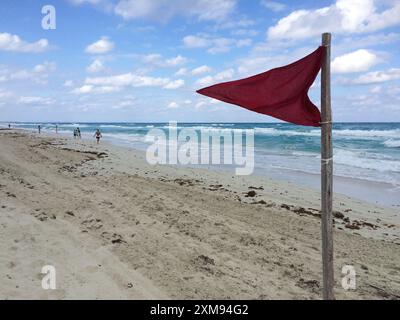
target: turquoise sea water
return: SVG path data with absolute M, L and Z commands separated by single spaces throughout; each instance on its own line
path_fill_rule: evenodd
M 335 123 L 333 129 L 334 159 L 334 174 L 339 184 L 352 179 L 350 194 L 364 198 L 363 193 L 377 201 L 392 205 L 400 205 L 400 123 Z M 259 174 L 299 182 L 316 187 L 319 186 L 318 176 L 320 169 L 320 128 L 299 126 L 283 123 L 178 123 L 178 131 L 184 128 L 192 128 L 196 130 L 224 130 L 255 129 L 255 174 Z M 102 131 L 104 139 L 120 145 L 144 150 L 147 146 L 145 136 L 151 128 L 160 128 L 168 132 L 169 124 L 165 123 L 58 123 L 59 133 L 71 135 L 75 127 L 80 127 L 83 137 L 91 138 L 96 128 Z M 56 123 L 14 123 L 10 124 L 15 127 L 35 130 L 40 124 L 44 131 L 54 131 Z M 9 125 L 2 122 L 1 126 Z

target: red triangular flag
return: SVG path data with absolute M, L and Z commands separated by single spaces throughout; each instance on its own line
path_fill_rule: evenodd
M 252 111 L 268 115 L 291 123 L 308 126 L 320 126 L 320 113 L 318 109 L 310 100 L 308 96 L 308 91 L 315 79 L 321 67 L 323 57 L 325 53 L 325 48 L 321 46 L 309 55 L 293 63 L 283 67 L 276 68 L 266 72 L 244 79 L 217 84 L 197 91 L 198 93 L 226 102 L 238 105 Z

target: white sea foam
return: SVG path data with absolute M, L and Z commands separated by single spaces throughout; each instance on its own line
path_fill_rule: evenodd
M 320 130 L 303 131 L 287 130 L 283 130 L 272 128 L 266 128 L 256 127 L 255 130 L 256 134 L 260 134 L 276 136 L 282 135 L 293 136 L 320 136 Z
M 86 127 L 90 127 L 90 125 L 86 124 L 72 123 L 74 124 L 69 123 L 71 124 L 58 124 L 59 127 L 81 127 L 79 128 Z
M 363 153 L 352 151 L 340 149 L 334 151 L 334 163 L 340 164 L 352 167 L 374 170 L 381 172 L 400 172 L 400 161 L 395 160 L 386 156 L 386 157 L 379 159 L 375 157 L 368 157 Z
M 129 133 L 131 134 L 117 133 L 105 133 L 102 135 L 106 138 L 116 139 L 117 140 L 121 140 L 125 142 L 144 142 L 145 140 L 145 136 L 140 134 L 135 134 Z
M 244 129 L 238 128 L 237 129 L 233 128 L 227 128 L 208 126 L 199 125 L 191 126 L 171 126 L 167 125 L 159 128 L 164 129 L 176 129 L 178 130 L 185 129 L 200 130 L 206 132 L 243 132 Z
M 318 158 L 319 156 L 319 154 L 313 152 L 301 151 L 294 151 L 293 150 L 292 155 L 296 156 L 305 157 L 309 157 Z
M 365 138 L 400 138 L 400 129 L 388 130 L 362 130 L 344 129 L 340 130 L 334 128 L 333 133 L 334 136 L 348 137 Z M 256 133 L 276 136 L 280 135 L 295 136 L 320 136 L 320 129 L 313 129 L 309 131 L 284 130 L 273 128 L 268 128 L 256 127 L 255 129 Z
M 105 124 L 101 124 L 100 127 L 103 128 L 131 128 L 133 127 L 128 127 L 120 125 L 115 125 Z
M 337 129 L 333 129 L 333 135 L 336 136 L 354 138 L 400 138 L 400 129 L 388 130 L 369 130 Z M 273 128 L 255 127 L 254 129 L 256 134 L 276 136 L 284 135 L 289 136 L 303 136 L 320 137 L 320 129 L 314 129 L 307 131 L 280 129 Z M 188 127 L 189 128 L 197 130 L 212 131 L 231 131 L 244 130 L 240 128 L 228 128 L 218 127 L 219 124 L 213 124 L 211 125 L 196 125 Z M 166 129 L 174 128 L 179 129 L 186 128 L 183 126 L 172 127 L 168 125 L 160 127 Z
M 336 135 L 344 136 L 363 137 L 369 138 L 374 137 L 380 137 L 384 138 L 389 137 L 396 138 L 400 138 L 400 131 L 399 129 L 387 130 L 360 130 L 344 129 L 342 130 L 333 130 L 333 134 Z
M 400 140 L 396 140 L 390 139 L 391 140 L 384 141 L 384 145 L 388 147 L 395 148 L 400 148 Z

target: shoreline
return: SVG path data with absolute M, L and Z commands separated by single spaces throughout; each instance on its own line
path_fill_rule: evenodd
M 82 135 L 82 139 L 75 139 L 64 133 L 57 133 L 44 131 L 39 135 L 35 130 L 25 129 L 14 129 L 14 130 L 28 133 L 35 137 L 55 139 L 60 138 L 66 141 L 69 147 L 76 147 L 83 148 L 87 146 L 94 147 L 101 149 L 111 149 L 117 152 L 129 153 L 133 153 L 136 159 L 138 158 L 151 168 L 155 167 L 162 168 L 173 169 L 179 172 L 179 170 L 194 172 L 198 171 L 208 175 L 211 170 L 211 176 L 215 175 L 219 177 L 230 176 L 235 176 L 233 169 L 223 169 L 224 165 L 208 165 L 206 169 L 203 165 L 181 165 L 183 164 L 172 165 L 168 164 L 164 165 L 154 165 L 147 164 L 145 157 L 145 151 L 126 144 L 118 144 L 114 139 L 102 138 L 100 144 L 96 145 L 95 140 L 88 135 Z M 335 202 L 342 203 L 349 200 L 354 204 L 366 204 L 369 209 L 366 213 L 373 213 L 375 208 L 382 209 L 383 212 L 390 212 L 389 220 L 400 223 L 400 204 L 396 205 L 386 205 L 373 201 L 369 201 L 360 197 L 356 197 L 335 191 L 335 186 L 338 179 L 350 180 L 353 183 L 361 184 L 367 180 L 345 177 L 339 177 L 334 174 L 334 211 L 335 209 Z M 286 175 L 282 178 L 260 174 L 256 174 L 256 169 L 252 175 L 237 176 L 238 180 L 246 181 L 249 185 L 257 183 L 262 184 L 265 182 L 271 182 L 283 188 L 294 187 L 309 194 L 313 194 L 313 197 L 319 199 L 321 190 L 308 183 L 302 183 L 295 179 L 287 179 Z M 301 171 L 299 176 L 314 177 L 320 183 L 320 175 Z M 378 185 L 378 189 L 384 183 L 373 181 L 367 181 Z M 395 221 L 390 219 L 395 216 Z M 377 217 L 367 217 L 374 219 Z M 296 170 L 291 171 L 293 174 Z M 367 185 L 364 189 L 368 189 Z M 387 182 L 386 185 L 391 185 Z M 240 188 L 235 191 L 238 192 Z
M 216 298 L 249 299 L 320 299 L 320 226 L 318 193 L 308 188 L 263 177 L 237 177 L 225 172 L 169 166 L 151 166 L 146 163 L 143 153 L 103 142 L 99 147 L 90 141 L 69 139 L 61 136 L 40 136 L 20 130 L 0 130 L 2 180 L 0 194 L 5 207 L 1 208 L 4 272 L 12 279 L 1 279 L 0 296 L 9 298 L 28 297 L 54 298 L 56 293 L 50 293 L 22 284 L 38 282 L 38 266 L 49 257 L 67 268 L 61 278 L 63 291 L 57 291 L 57 298 L 104 297 L 156 298 L 161 297 L 192 299 Z M 335 291 L 339 299 L 365 299 L 398 298 L 400 294 L 399 263 L 400 227 L 398 211 L 335 194 L 335 271 L 338 276 Z M 344 291 L 340 286 L 340 271 L 343 264 L 354 264 L 360 283 L 357 291 Z M 79 278 L 85 285 L 78 285 L 72 269 L 82 273 Z M 74 253 L 73 266 L 67 262 L 71 255 L 71 250 L 79 250 Z M 14 253 L 32 251 L 28 256 Z M 97 284 L 99 279 L 107 279 L 103 285 Z M 31 243 L 30 237 L 35 237 L 36 244 Z M 88 258 L 88 251 L 97 253 Z M 129 281 L 138 285 L 130 288 Z M 110 261 L 104 269 L 104 260 Z M 77 259 L 82 249 L 82 259 Z M 114 289 L 106 293 L 109 286 Z
M 395 209 L 400 208 L 400 191 L 399 186 L 393 184 L 389 182 L 378 181 L 362 178 L 343 176 L 334 174 L 334 190 L 335 194 L 340 194 L 344 196 L 349 196 L 358 200 L 365 201 L 375 205 L 382 206 Z M 256 165 L 251 176 L 258 176 L 295 184 L 318 191 L 320 190 L 320 174 L 303 171 L 298 169 L 280 168 L 272 172 L 268 169 L 261 168 Z M 120 141 L 116 138 L 105 137 L 101 140 L 116 146 L 140 152 L 146 152 L 139 147 L 139 142 L 134 143 L 125 141 Z M 228 166 L 220 165 L 209 165 L 207 169 L 231 173 L 232 169 Z M 52 132 L 43 132 L 51 137 L 63 136 L 70 139 L 67 133 L 62 133 L 56 134 Z M 203 165 L 184 165 L 178 164 L 178 166 L 197 169 L 206 167 Z M 90 134 L 84 133 L 81 138 L 90 142 Z M 20 129 L 34 133 L 34 130 L 24 129 Z M 376 194 L 380 195 L 379 200 L 376 199 Z M 254 160 L 257 161 L 257 155 Z M 341 192 L 335 191 L 336 190 L 341 190 Z

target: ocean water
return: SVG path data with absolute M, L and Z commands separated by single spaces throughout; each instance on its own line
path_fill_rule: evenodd
M 336 192 L 340 192 L 373 202 L 394 206 L 400 206 L 400 123 L 335 123 L 333 127 L 334 169 Z M 320 157 L 320 128 L 298 126 L 284 123 L 178 123 L 178 131 L 184 128 L 188 128 L 217 131 L 255 129 L 255 174 L 292 181 L 313 187 L 319 188 Z M 149 146 L 145 141 L 145 136 L 151 128 L 159 128 L 168 132 L 169 123 L 58 123 L 59 134 L 72 135 L 74 127 L 80 127 L 83 137 L 92 138 L 96 128 L 100 128 L 104 139 L 119 145 L 144 150 Z M 13 127 L 36 130 L 38 124 L 41 124 L 43 131 L 54 131 L 56 123 L 11 123 Z M 224 169 L 222 165 L 215 169 Z M 1 126 L 9 125 L 2 122 Z

